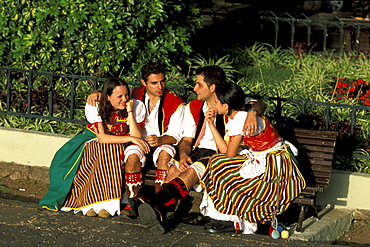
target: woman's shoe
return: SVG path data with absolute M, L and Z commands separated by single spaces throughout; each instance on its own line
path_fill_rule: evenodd
M 166 231 L 165 230 L 162 225 L 162 221 L 164 221 L 160 218 L 162 217 L 158 210 L 156 210 L 149 205 L 148 203 L 143 203 L 145 204 L 141 204 L 138 208 L 138 212 L 141 223 L 141 224 L 146 226 L 149 228 L 150 232 L 157 235 L 162 234 Z
M 98 214 L 94 211 L 95 210 L 91 208 L 91 209 L 87 211 L 86 216 L 93 217 L 97 215 Z
M 110 213 L 104 209 L 102 209 L 101 211 L 100 209 L 98 216 L 99 214 L 99 217 L 103 218 L 107 218 L 111 217 Z
M 210 222 L 206 223 L 204 229 L 209 232 L 212 233 L 232 232 L 235 232 L 234 223 L 230 221 L 212 220 Z

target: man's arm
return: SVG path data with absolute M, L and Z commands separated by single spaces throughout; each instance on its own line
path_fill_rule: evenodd
M 266 110 L 267 106 L 265 103 L 256 101 L 255 102 L 251 102 L 249 103 L 253 105 L 251 107 L 248 111 L 248 114 L 246 120 L 244 124 L 243 130 L 245 135 L 250 136 L 259 129 L 258 128 L 257 116 L 261 116 L 264 112 Z
M 89 105 L 96 106 L 97 102 L 100 101 L 101 91 L 99 90 L 95 90 L 88 96 L 87 101 L 87 102 Z
M 185 171 L 193 162 L 191 158 L 189 156 L 192 150 L 192 146 L 193 138 L 189 137 L 183 137 L 180 142 L 179 145 L 179 157 L 180 155 L 179 165 L 180 171 Z
M 155 147 L 160 146 L 166 144 L 176 144 L 177 142 L 177 141 L 174 137 L 167 135 L 165 135 L 158 137 L 155 135 L 150 135 L 145 138 L 145 139 L 151 147 Z

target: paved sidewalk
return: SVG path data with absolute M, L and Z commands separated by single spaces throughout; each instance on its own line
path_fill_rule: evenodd
M 275 240 L 266 235 L 247 235 L 230 233 L 216 234 L 212 234 L 204 231 L 202 226 L 194 226 L 181 223 L 173 230 L 162 235 L 153 235 L 148 232 L 145 227 L 141 225 L 138 219 L 133 220 L 120 216 L 104 219 L 97 217 L 88 217 L 77 214 L 61 212 L 53 212 L 41 209 L 36 203 L 22 202 L 0 198 L 0 225 L 1 231 L 0 242 L 0 246 L 113 246 L 215 246 L 296 246 L 302 247 L 309 246 L 316 247 L 333 246 L 331 244 L 285 239 L 279 239 Z

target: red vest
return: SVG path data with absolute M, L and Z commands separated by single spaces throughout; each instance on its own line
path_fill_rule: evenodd
M 160 131 L 161 135 L 162 134 L 167 131 L 171 115 L 182 105 L 185 104 L 183 100 L 179 97 L 171 92 L 167 89 L 166 88 L 163 95 L 161 98 L 158 115 L 158 127 Z M 146 90 L 145 86 L 141 86 L 141 87 L 134 88 L 132 91 L 132 98 L 134 98 L 141 101 L 145 104 L 145 100 Z
M 282 141 L 282 139 L 279 135 L 275 129 L 271 124 L 265 117 L 261 117 L 264 122 L 265 126 L 263 130 L 258 134 L 254 136 L 244 136 L 243 140 L 243 144 L 248 146 L 251 147 L 253 151 L 263 151 L 273 147 L 276 144 L 281 141 Z
M 205 113 L 203 113 L 202 108 L 205 103 L 205 101 L 201 101 L 201 100 L 196 99 L 192 101 L 189 104 L 190 111 L 195 122 L 197 127 L 196 134 L 194 139 L 193 144 L 195 143 L 198 137 L 202 127 L 204 121 Z M 222 137 L 223 136 L 225 135 L 225 123 L 227 123 L 228 118 L 225 114 L 225 116 L 221 115 L 218 114 L 216 118 L 216 127 Z

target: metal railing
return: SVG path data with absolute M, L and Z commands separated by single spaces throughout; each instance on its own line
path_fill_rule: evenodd
M 98 83 L 104 81 L 104 78 L 91 77 L 38 71 L 0 67 L 0 88 L 2 101 L 0 105 L 0 114 L 4 114 L 18 116 L 45 119 L 66 122 L 85 124 L 88 123 L 84 120 L 80 119 L 76 119 L 75 113 L 76 107 L 76 89 L 80 83 L 88 81 L 91 88 L 90 92 L 98 87 Z M 63 83 L 62 87 L 65 86 L 69 92 L 69 98 L 65 100 L 64 105 L 69 107 L 68 117 L 57 117 L 55 113 L 56 107 L 56 98 L 58 95 L 56 88 L 57 81 L 59 83 Z M 34 110 L 35 104 L 34 102 L 40 100 L 39 97 L 47 97 L 48 99 L 47 105 L 39 106 L 46 110 L 40 112 Z M 46 89 L 47 95 L 33 95 L 36 89 L 34 85 L 39 82 L 39 86 Z M 14 108 L 17 103 L 19 109 L 24 105 L 25 109 L 20 110 Z M 89 92 L 88 92 L 84 92 L 86 97 Z
M 70 75 L 30 70 L 7 68 L 0 67 L 0 90 L 2 102 L 0 100 L 0 114 L 11 115 L 32 118 L 38 118 L 73 123 L 86 124 L 84 113 L 84 107 L 87 95 L 92 91 L 100 87 L 102 82 L 107 79 L 93 77 Z M 329 130 L 332 119 L 332 111 L 337 108 L 348 109 L 350 124 L 349 135 L 355 135 L 356 123 L 356 117 L 359 112 L 363 114 L 370 115 L 370 106 L 351 105 L 303 100 L 264 96 L 253 96 L 257 99 L 272 103 L 273 106 L 269 113 L 271 118 L 276 120 L 278 126 L 280 119 L 284 118 L 284 107 L 288 107 L 292 108 L 289 104 L 294 106 L 299 109 L 293 118 L 299 115 L 306 115 L 310 113 L 321 112 L 323 119 L 322 130 Z M 47 98 L 47 103 L 45 100 L 44 110 L 40 112 L 34 110 L 35 105 L 35 101 L 39 100 L 32 94 L 40 88 L 41 87 L 47 87 L 47 90 L 43 91 Z M 60 95 L 57 88 L 61 83 L 67 93 L 68 97 L 65 97 L 64 108 L 56 100 L 55 96 Z M 58 103 L 60 109 L 65 109 L 61 118 L 59 110 L 53 111 Z M 183 88 L 181 94 L 189 96 L 190 92 L 189 89 Z M 77 93 L 76 90 L 81 84 L 85 85 L 84 90 Z M 358 155 L 353 155 L 353 157 L 370 159 L 370 156 Z M 20 110 L 15 105 L 19 103 L 26 106 Z M 23 93 L 23 98 L 20 99 L 15 96 Z M 137 86 L 139 83 L 133 83 L 132 86 Z M 76 110 L 80 113 L 76 118 Z M 21 89 L 20 93 L 19 84 L 23 85 Z M 45 97 L 42 93 L 39 97 Z M 311 107 L 322 107 L 316 109 Z M 39 88 L 34 87 L 39 85 Z M 179 90 L 179 88 L 174 89 Z
M 84 106 L 88 95 L 93 91 L 101 87 L 106 78 L 72 75 L 31 70 L 0 67 L 0 114 L 12 115 L 17 116 L 43 119 L 82 124 L 87 124 L 84 113 Z M 168 86 L 169 89 L 177 94 L 186 102 L 193 92 L 183 87 L 173 86 Z M 134 87 L 141 86 L 141 82 L 127 81 L 130 87 Z M 47 97 L 47 102 L 38 100 L 38 97 Z M 57 91 L 62 87 L 64 91 L 63 95 Z M 76 89 L 83 84 L 84 86 L 82 91 Z M 34 94 L 40 91 L 40 88 L 44 89 L 36 97 Z M 63 100 L 58 101 L 58 97 L 63 97 Z M 60 114 L 69 117 L 58 117 Z M 76 118 L 77 109 L 80 113 Z M 38 111 L 35 108 L 43 108 Z
M 0 83 L 0 87 L 1 97 L 4 99 L 1 103 L 0 113 L 4 114 L 27 117 L 47 119 L 66 122 L 85 123 L 87 122 L 80 119 L 76 119 L 75 113 L 77 104 L 76 100 L 81 100 L 83 97 L 83 102 L 79 102 L 78 106 L 84 106 L 87 95 L 93 90 L 99 88 L 99 84 L 106 80 L 105 78 L 90 77 L 37 71 L 33 70 L 16 69 L 0 67 Z M 324 113 L 324 129 L 328 131 L 331 121 L 331 113 L 333 108 L 341 108 L 348 109 L 350 117 L 350 134 L 353 136 L 356 124 L 356 115 L 358 111 L 365 111 L 367 115 L 370 111 L 370 106 L 352 105 L 293 99 L 265 96 L 261 96 L 257 98 L 267 101 L 274 102 L 274 118 L 277 119 L 281 118 L 283 114 L 284 103 L 294 104 L 299 110 L 300 114 L 306 114 L 306 110 L 308 106 L 320 106 L 325 108 Z M 64 87 L 68 87 L 67 89 L 69 97 L 66 104 L 69 108 L 68 117 L 61 118 L 55 116 L 55 97 L 58 93 L 56 87 L 56 81 L 62 82 Z M 35 99 L 31 96 L 35 89 L 34 85 L 38 81 L 42 81 L 43 86 L 47 86 L 48 101 L 46 105 L 47 111 L 41 114 L 32 110 Z M 19 83 L 24 84 L 23 92 L 26 96 L 23 98 L 26 108 L 23 112 L 14 109 L 14 103 L 15 99 L 14 95 L 18 90 L 15 85 Z M 77 99 L 76 89 L 81 82 L 87 85 L 85 92 L 79 92 L 80 97 Z M 133 86 L 137 86 L 137 83 L 130 82 Z M 185 87 L 182 91 L 189 91 Z M 188 92 L 185 95 L 192 93 Z
M 261 25 L 263 33 L 267 34 L 266 39 L 260 41 L 265 43 L 269 43 L 275 47 L 292 48 L 296 42 L 306 43 L 306 45 L 317 51 L 339 53 L 341 55 L 345 52 L 355 51 L 358 52 L 370 52 L 369 43 L 370 20 L 360 20 L 353 18 L 342 18 L 338 16 L 319 15 L 308 17 L 302 13 L 296 17 L 294 17 L 287 13 L 277 16 L 273 12 L 269 12 L 261 17 Z M 272 23 L 272 27 L 268 25 Z

